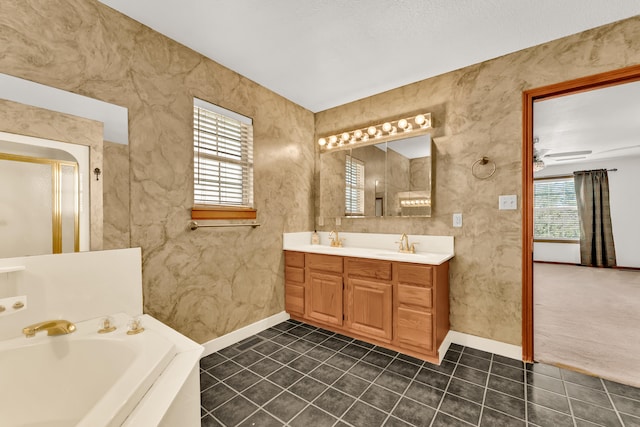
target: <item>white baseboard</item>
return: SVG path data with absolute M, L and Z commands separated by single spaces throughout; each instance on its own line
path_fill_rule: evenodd
M 518 360 L 522 360 L 522 347 L 459 332 L 450 330 L 443 341 L 439 349 L 440 363 L 449 347 L 452 343 L 485 351 Z M 290 318 L 289 314 L 284 311 L 271 316 L 209 341 L 203 344 L 204 350 L 202 358 L 269 328 Z
M 242 340 L 258 333 L 286 320 L 290 319 L 289 314 L 284 311 L 281 312 L 251 324 L 202 344 L 204 347 L 203 357 L 207 356 Z
M 450 330 L 445 338 L 440 348 L 440 357 L 442 358 L 451 343 L 469 347 L 518 360 L 522 360 L 522 347 L 468 334 Z M 444 347 L 445 351 L 441 351 Z

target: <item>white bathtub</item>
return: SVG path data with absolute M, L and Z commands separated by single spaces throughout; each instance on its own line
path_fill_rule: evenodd
M 50 337 L 43 331 L 33 338 L 21 337 L 0 342 L 0 425 L 7 427 L 109 427 L 127 425 L 135 412 L 135 425 L 143 426 L 162 425 L 162 419 L 179 393 L 182 383 L 174 383 L 171 391 L 154 384 L 167 372 L 176 372 L 175 362 L 180 360 L 179 354 L 185 351 L 185 341 L 192 342 L 149 316 L 141 316 L 145 331 L 136 335 L 127 335 L 127 321 L 131 318 L 124 314 L 113 315 L 118 330 L 105 334 L 98 334 L 99 318 L 76 323 L 77 330 L 72 334 Z M 164 396 L 165 407 L 153 407 L 153 413 L 148 413 L 150 408 L 136 408 L 144 400 L 159 400 L 154 394 Z M 201 350 L 200 346 L 190 346 L 196 350 L 190 360 L 198 360 Z M 190 408 L 198 412 L 190 418 L 199 420 L 199 402 Z M 182 374 L 184 381 L 194 369 L 188 364 L 188 371 Z

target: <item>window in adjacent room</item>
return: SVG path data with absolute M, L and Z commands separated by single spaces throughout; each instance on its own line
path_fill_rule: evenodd
M 192 219 L 256 219 L 256 212 L 253 205 L 253 134 L 252 119 L 198 99 L 194 99 L 193 115 L 194 125 L 194 205 L 192 212 Z
M 345 199 L 345 216 L 364 216 L 364 196 L 365 190 L 364 181 L 365 167 L 364 162 L 347 155 L 345 165 L 345 180 L 346 184 Z
M 575 190 L 573 176 L 556 178 L 544 178 L 534 179 L 534 240 L 552 242 L 574 242 L 580 240 L 580 229 Z

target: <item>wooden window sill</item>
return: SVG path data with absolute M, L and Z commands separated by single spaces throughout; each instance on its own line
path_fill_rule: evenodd
M 191 218 L 194 220 L 229 220 L 236 219 L 240 220 L 244 219 L 249 220 L 255 220 L 257 217 L 257 210 L 252 208 L 232 207 L 203 207 L 199 206 L 197 207 L 193 207 L 191 211 Z

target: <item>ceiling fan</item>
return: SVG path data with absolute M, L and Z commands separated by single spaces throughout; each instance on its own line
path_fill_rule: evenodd
M 539 138 L 534 136 L 533 143 L 533 172 L 537 172 L 545 168 L 545 164 L 543 160 L 542 161 L 542 156 L 550 150 L 546 149 L 538 149 L 535 145 L 539 143 Z

